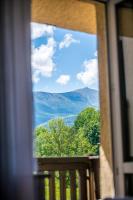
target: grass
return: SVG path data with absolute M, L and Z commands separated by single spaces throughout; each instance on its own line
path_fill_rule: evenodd
M 55 183 L 55 190 L 56 200 L 60 200 L 60 187 L 59 178 L 58 174 L 56 174 Z M 46 200 L 50 200 L 49 193 L 49 180 L 47 179 L 45 179 L 45 198 Z M 70 200 L 71 199 L 70 194 L 70 185 L 68 180 L 66 191 L 66 200 Z M 77 192 L 77 199 L 79 199 L 79 188 L 77 183 L 76 194 Z

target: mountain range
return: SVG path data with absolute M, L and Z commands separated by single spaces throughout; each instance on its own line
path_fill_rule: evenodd
M 71 126 L 79 112 L 80 112 L 87 107 L 93 107 L 97 109 L 99 109 L 99 92 L 96 90 L 85 87 L 85 88 L 80 89 L 68 92 L 60 93 L 54 93 L 42 92 L 38 91 L 33 93 L 34 101 L 35 124 L 35 127 L 42 124 L 47 124 L 49 120 L 54 119 L 60 117 L 64 119 L 65 123 Z

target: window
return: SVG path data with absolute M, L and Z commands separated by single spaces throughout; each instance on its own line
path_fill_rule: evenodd
M 97 56 L 97 36 L 94 34 L 89 34 L 81 32 L 64 29 L 57 27 L 43 24 L 31 23 L 32 37 L 32 67 L 33 87 L 35 122 L 34 124 L 35 128 L 34 152 L 36 156 L 42 157 L 47 156 L 80 156 L 97 155 L 99 154 L 100 132 L 100 120 L 99 89 L 98 63 Z

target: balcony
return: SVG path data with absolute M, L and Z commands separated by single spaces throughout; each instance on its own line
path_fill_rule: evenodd
M 37 169 L 34 172 L 34 181 L 35 185 L 34 185 L 37 197 L 36 199 L 41 200 L 76 200 L 93 200 L 98 199 L 100 198 L 99 175 L 99 157 L 95 156 L 96 157 L 93 156 L 89 157 L 71 157 L 49 158 L 36 158 Z

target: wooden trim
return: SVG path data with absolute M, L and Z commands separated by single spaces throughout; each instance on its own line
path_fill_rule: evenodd
M 96 157 L 93 158 L 93 156 L 91 159 L 87 157 L 68 157 L 62 158 L 64 157 L 60 158 L 37 158 L 37 164 L 39 167 L 39 169 L 37 171 L 50 170 L 50 171 L 63 170 L 68 170 L 66 169 L 73 170 L 77 169 L 81 170 L 84 169 L 88 169 L 88 167 L 90 167 L 92 161 L 94 160 L 98 160 L 99 159 L 96 155 Z M 36 169 L 34 170 L 36 171 Z
M 1 195 L 3 199 L 26 200 L 33 199 L 32 180 L 32 94 L 31 71 L 30 67 L 31 63 L 30 59 L 31 55 L 30 48 L 31 50 L 30 37 L 30 10 L 31 4 L 30 0 L 5 0 L 0 2 L 0 25 L 1 29 L 0 34 L 0 99 L 0 166 L 0 187 L 2 190 Z
M 88 160 L 98 160 L 99 158 L 99 156 L 93 156 L 89 157 L 52 157 L 38 158 L 39 157 L 35 158 L 36 161 L 36 158 L 38 162 L 44 162 L 44 164 L 48 164 L 52 162 L 51 161 L 56 164 L 59 164 L 57 163 L 61 164 L 76 163 L 84 163 L 88 164 L 90 161 Z

